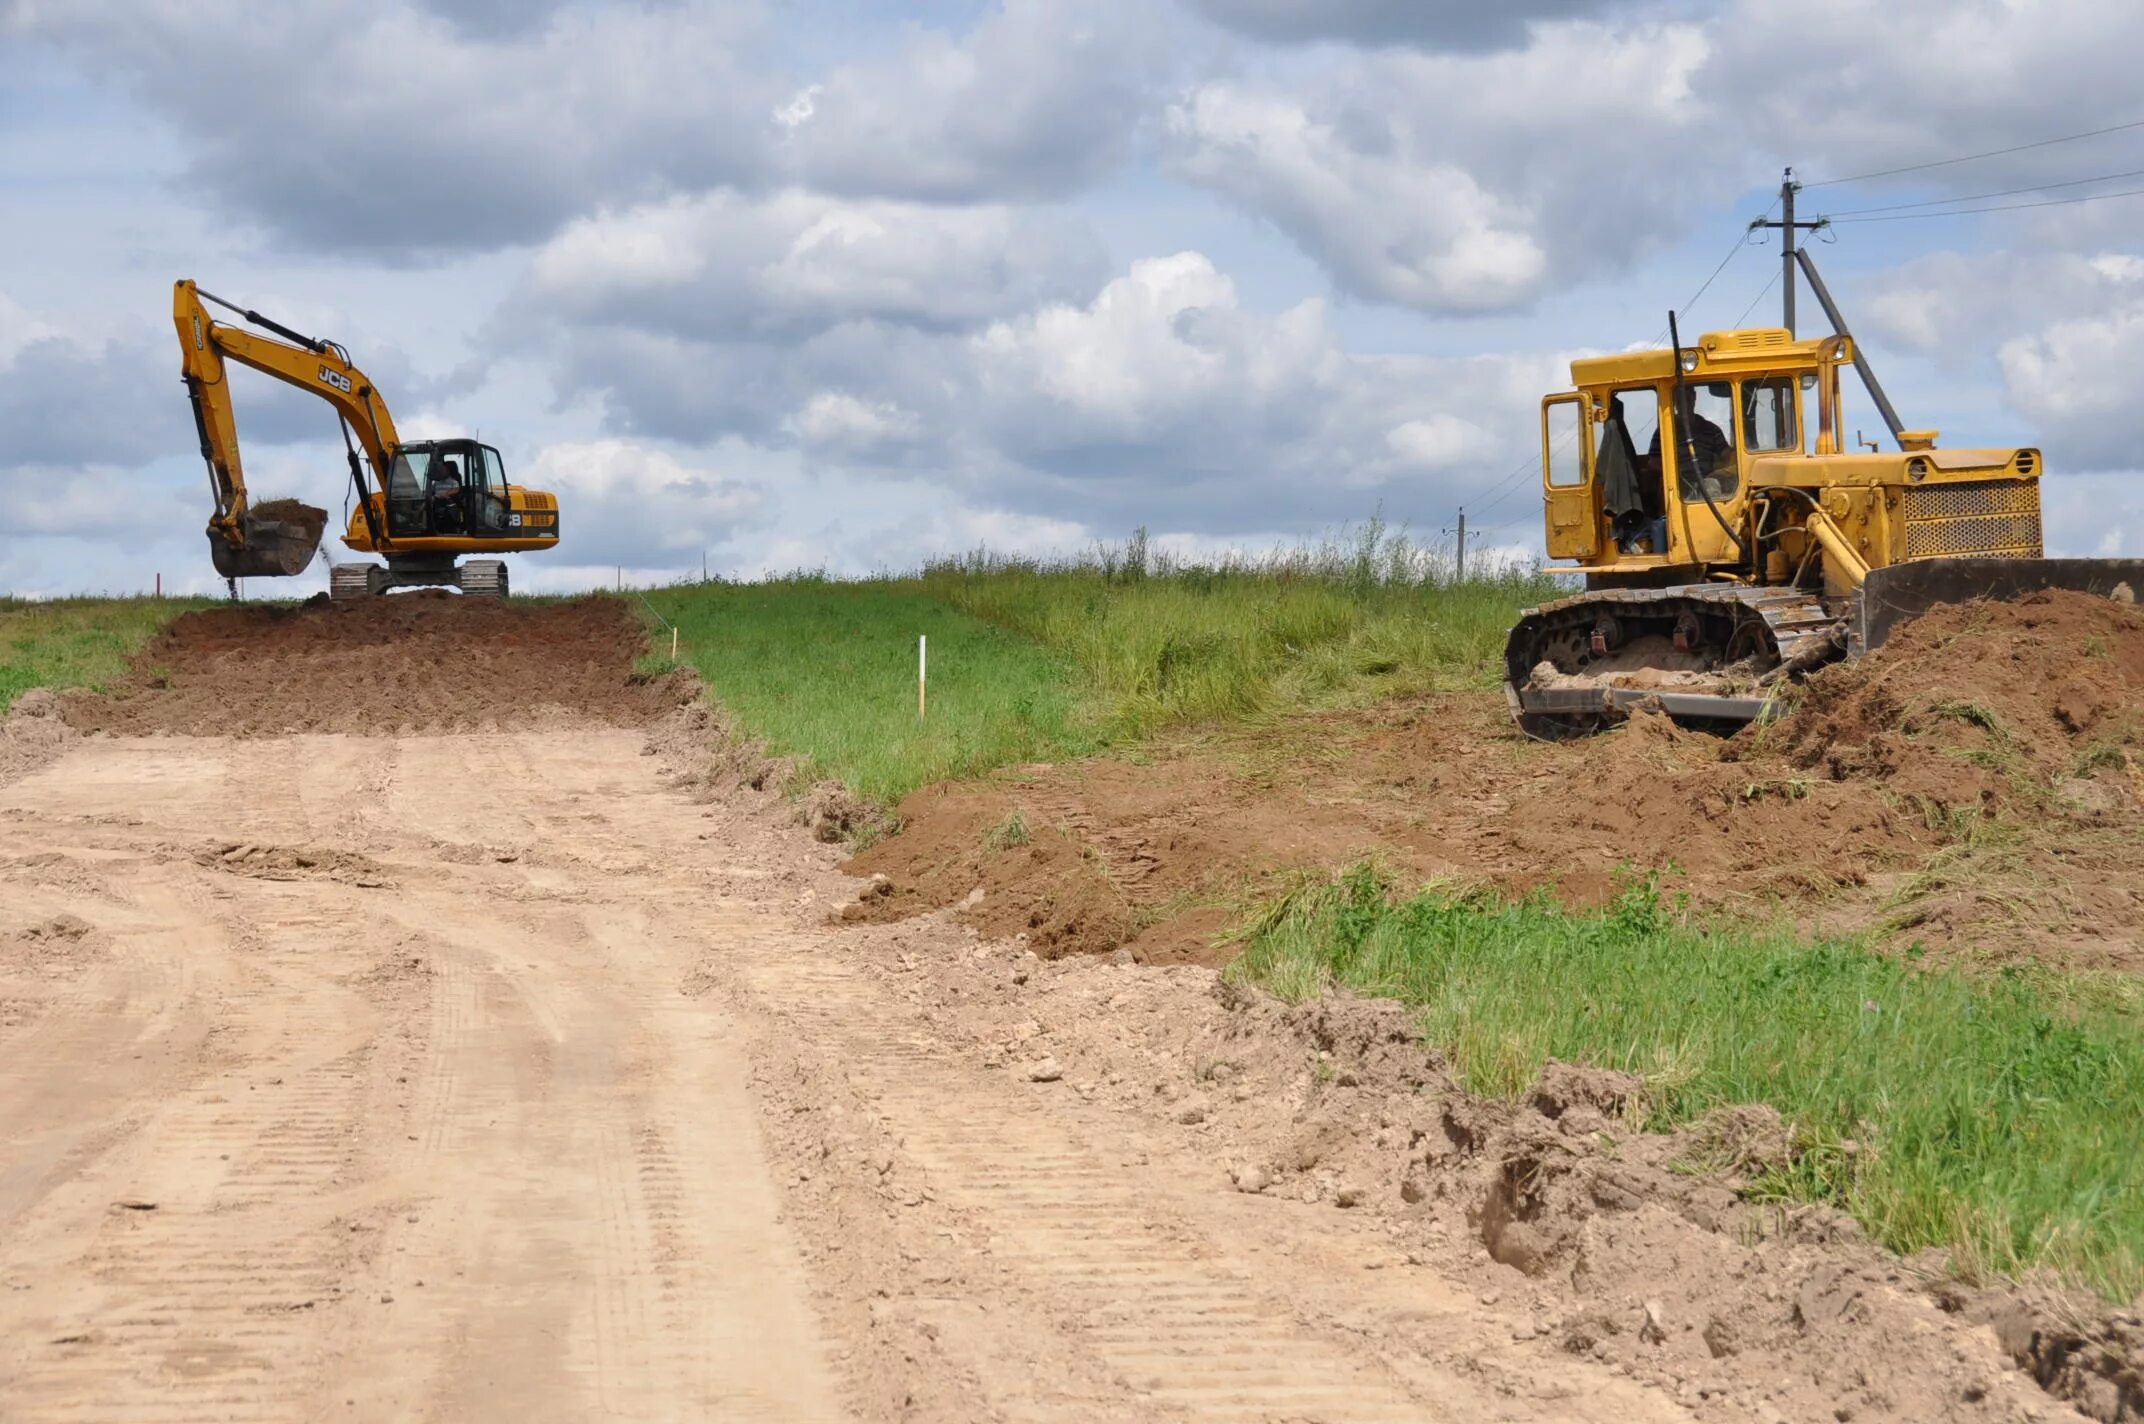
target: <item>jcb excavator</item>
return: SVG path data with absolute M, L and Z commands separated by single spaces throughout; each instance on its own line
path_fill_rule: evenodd
M 498 450 L 469 438 L 402 442 L 382 396 L 340 345 L 304 335 L 180 280 L 174 288 L 174 319 L 182 351 L 182 369 L 210 479 L 214 510 L 207 529 L 214 566 L 227 579 L 301 574 L 314 559 L 326 521 L 325 511 L 288 500 L 255 509 L 249 502 L 225 363 L 233 360 L 320 397 L 334 408 L 342 429 L 355 501 L 342 542 L 354 551 L 384 556 L 385 563 L 344 563 L 331 569 L 331 595 L 337 599 L 377 595 L 404 586 L 453 586 L 468 594 L 507 596 L 507 568 L 498 558 L 459 558 L 549 549 L 559 541 L 559 512 L 555 495 L 508 484 Z M 210 318 L 204 303 L 213 303 L 285 339 L 281 342 Z
M 1547 553 L 1584 571 L 1584 591 L 1524 612 L 1507 639 L 1505 691 L 1521 728 L 1545 739 L 1604 728 L 1649 699 L 1682 722 L 1728 728 L 1766 715 L 1782 685 L 1824 663 L 1877 648 L 1895 628 L 1933 605 L 2063 587 L 2129 599 L 2144 591 L 2144 561 L 2043 558 L 2038 449 L 1938 447 L 1936 431 L 1903 429 L 1804 254 L 1797 253 L 1838 334 L 1805 341 L 1778 327 L 1709 333 L 1685 348 L 1670 317 L 1671 347 L 1573 361 L 1573 391 L 1543 400 L 1541 431 Z M 1841 371 L 1855 363 L 1900 449 L 1864 454 L 1841 440 Z

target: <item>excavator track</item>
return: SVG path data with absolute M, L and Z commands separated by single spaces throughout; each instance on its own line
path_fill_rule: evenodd
M 1596 589 L 1525 610 L 1507 639 L 1505 692 L 1515 719 L 1526 734 L 1548 741 L 1588 734 L 1621 719 L 1640 703 L 1655 702 L 1679 723 L 1729 728 L 1762 717 L 1771 703 L 1770 691 L 1783 676 L 1826 663 L 1844 652 L 1843 621 L 1815 595 L 1801 589 L 1753 587 L 1722 583 L 1650 589 Z
M 493 597 L 503 599 L 509 595 L 507 567 L 501 560 L 470 560 L 462 564 L 458 572 L 458 586 L 465 595 Z

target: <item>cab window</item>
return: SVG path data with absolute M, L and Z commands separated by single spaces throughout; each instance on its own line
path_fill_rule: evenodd
M 1579 435 L 1580 408 L 1577 400 L 1564 400 L 1548 405 L 1544 413 L 1544 453 L 1547 464 L 1547 481 L 1550 486 L 1567 488 L 1583 484 L 1586 478 L 1583 447 Z
M 1739 488 L 1736 454 L 1731 432 L 1735 422 L 1733 387 L 1728 381 L 1688 384 L 1682 390 L 1679 406 L 1683 428 L 1675 432 L 1677 480 L 1681 499 L 1690 503 L 1731 498 Z
M 1766 453 L 1801 450 L 1802 442 L 1796 411 L 1794 378 L 1782 376 L 1748 381 L 1743 384 L 1741 405 L 1744 449 L 1753 453 Z

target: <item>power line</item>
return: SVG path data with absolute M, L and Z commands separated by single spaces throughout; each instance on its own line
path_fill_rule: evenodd
M 1475 517 L 1478 523 L 1516 492 L 1516 482 L 1524 475 L 1538 470 L 1535 456 L 1530 456 L 1487 490 L 1477 508 Z M 1696 290 L 1677 310 L 1686 313 L 1706 294 L 1742 249 L 1751 245 L 1746 228 Z M 1648 344 L 1656 346 L 1668 337 L 1668 330 L 1664 326 Z M 1760 217 L 1759 222 L 1770 217 L 1779 201 L 1775 198 Z M 1555 447 L 1559 450 L 1566 441 Z
M 2050 191 L 2096 183 L 2144 176 L 2144 169 L 2140 169 L 2060 182 L 2031 185 L 2004 190 L 1849 210 L 1827 214 L 1826 218 L 1841 219 L 1866 214 L 1885 213 L 1974 202 L 2026 193 Z
M 1989 151 L 1803 184 L 1805 188 L 1840 185 L 1958 165 L 1987 158 L 2007 155 L 2144 127 L 2144 118 L 2085 132 L 2061 136 Z
M 2139 188 L 2070 198 L 2045 200 L 2036 202 L 1953 209 L 1935 212 L 1900 213 L 1887 216 L 1841 217 L 1834 220 L 1843 223 L 1878 223 L 1952 217 L 1966 215 L 2003 212 L 2088 203 L 2116 198 L 2144 195 L 2144 188 Z
M 1734 323 L 1735 328 L 1741 328 L 1758 305 L 1778 284 L 1782 273 L 1775 269 L 1765 285 L 1744 309 Z

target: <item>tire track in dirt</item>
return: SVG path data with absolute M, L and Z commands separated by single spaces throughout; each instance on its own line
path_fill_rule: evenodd
M 320 1217 L 320 1208 L 349 1178 L 368 1014 L 361 1004 L 314 981 L 308 962 L 321 939 L 331 942 L 356 920 L 308 906 L 290 922 L 255 912 L 245 937 L 292 947 L 251 956 L 225 998 L 220 1067 L 159 1110 L 138 1149 L 101 1176 L 112 1206 L 86 1229 L 74 1270 L 79 1287 L 54 1318 L 59 1328 L 0 1391 L 23 1422 L 95 1418 L 168 1424 L 298 1418 L 312 1327 L 301 1317 L 337 1295 L 344 1254 Z
M 938 1198 L 971 1214 L 988 1231 L 988 1253 L 1046 1299 L 1046 1311 L 1069 1337 L 1123 1383 L 1133 1407 L 1184 1420 L 1299 1419 L 1415 1422 L 1440 1414 L 1381 1363 L 1305 1327 L 1231 1260 L 1226 1248 L 1165 1211 L 1120 1160 L 1096 1150 L 1072 1124 L 999 1079 L 949 1068 L 939 1047 L 861 975 L 798 954 L 752 955 L 743 969 L 752 994 L 795 1031 L 828 1048 L 857 1077 L 877 1084 L 873 1097 Z M 1094 1417 L 1089 1413 L 1021 1410 L 1018 1398 L 997 1397 L 990 1402 L 1017 1419 Z

